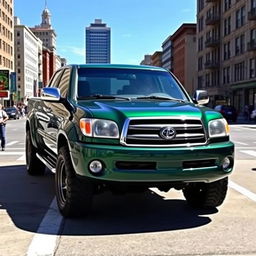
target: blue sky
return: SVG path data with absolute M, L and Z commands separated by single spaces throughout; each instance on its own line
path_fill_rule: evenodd
M 170 35 L 174 33 L 182 23 L 196 23 L 196 0 L 89 0 L 47 0 L 47 6 L 52 15 L 51 19 L 53 27 L 57 34 L 57 54 L 67 59 L 68 63 L 85 63 L 85 27 L 89 26 L 96 18 L 102 19 L 111 29 L 111 63 L 139 64 L 145 54 L 152 54 L 156 51 L 161 49 L 162 42 Z M 31 27 L 41 24 L 41 15 L 45 5 L 45 0 L 14 0 L 14 14 L 20 18 L 21 24 Z

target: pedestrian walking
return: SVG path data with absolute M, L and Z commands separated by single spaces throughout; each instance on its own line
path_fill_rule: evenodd
M 6 129 L 5 125 L 6 127 L 6 121 L 8 120 L 8 116 L 6 112 L 3 109 L 3 107 L 1 103 L 0 104 L 0 136 L 2 151 L 6 150 L 5 149 L 6 138 L 5 137 Z

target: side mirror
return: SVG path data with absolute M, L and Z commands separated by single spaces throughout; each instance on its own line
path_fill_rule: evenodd
M 208 104 L 209 102 L 209 97 L 207 91 L 203 90 L 196 90 L 194 94 L 193 100 L 197 102 L 198 104 L 203 105 Z
M 46 87 L 42 89 L 42 94 L 41 99 L 46 101 L 55 102 L 59 102 L 61 98 L 60 91 L 58 88 L 52 87 Z

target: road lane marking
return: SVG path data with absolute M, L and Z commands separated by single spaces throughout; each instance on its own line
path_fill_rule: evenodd
M 37 231 L 37 233 L 33 238 L 29 246 L 26 256 L 53 256 L 55 252 L 55 249 L 57 244 L 58 234 L 63 218 L 60 214 L 58 210 L 56 199 L 57 198 L 54 198 L 51 204 L 49 209 L 43 219 Z
M 244 153 L 249 155 L 252 156 L 256 157 L 256 151 L 252 150 L 240 150 L 241 153 Z
M 3 156 L 1 155 L 6 156 L 11 155 L 9 156 L 14 155 L 22 155 L 25 153 L 23 152 L 9 152 L 3 151 L 5 152 L 0 151 L 0 156 Z
M 231 181 L 229 181 L 229 187 L 230 187 L 238 192 L 242 194 L 248 198 L 254 201 L 255 203 L 256 201 L 256 194 L 239 185 Z
M 17 159 L 17 161 L 25 161 L 26 157 L 25 159 L 25 152 L 22 156 Z
M 255 149 L 256 151 L 256 147 L 255 146 L 253 147 L 240 147 L 236 146 L 235 149 Z
M 10 146 L 15 144 L 19 142 L 17 141 L 13 141 L 8 143 L 7 142 L 6 146 Z
M 245 146 L 249 144 L 242 142 L 232 141 L 236 144 L 244 145 Z
M 9 151 L 10 150 L 23 151 L 23 153 L 25 149 L 23 147 L 17 148 L 9 147 L 5 149 Z

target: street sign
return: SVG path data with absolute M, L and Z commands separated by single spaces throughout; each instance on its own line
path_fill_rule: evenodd
M 9 70 L 0 70 L 0 91 L 7 90 L 9 90 Z
M 0 70 L 0 98 L 3 98 L 8 99 L 9 97 L 10 83 L 9 74 L 9 70 Z
M 9 96 L 8 91 L 0 91 L 0 98 L 9 98 Z

